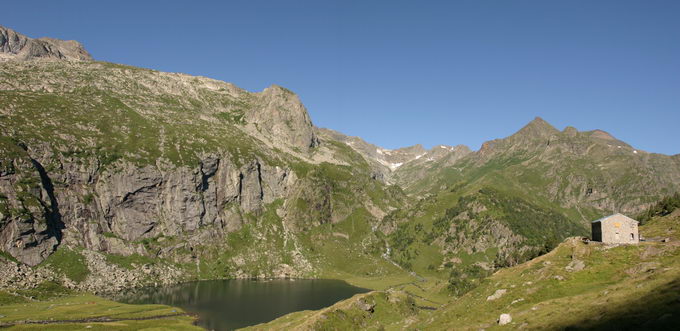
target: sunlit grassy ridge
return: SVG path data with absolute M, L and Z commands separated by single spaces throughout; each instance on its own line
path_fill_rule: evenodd
M 680 307 L 680 240 L 677 229 L 680 225 L 680 214 L 654 219 L 641 228 L 641 235 L 651 237 L 660 233 L 669 238 L 671 242 L 643 242 L 638 245 L 608 246 L 600 243 L 585 243 L 579 238 L 570 238 L 549 253 L 517 266 L 503 269 L 485 279 L 475 288 L 460 297 L 448 298 L 448 303 L 437 304 L 432 301 L 427 305 L 418 302 L 416 294 L 405 287 L 395 286 L 388 290 L 359 295 L 320 311 L 295 313 L 251 329 L 311 329 L 315 330 L 372 329 L 476 330 L 501 328 L 514 329 L 558 330 L 572 328 L 615 330 L 630 329 L 671 329 L 679 324 L 677 312 Z M 511 314 L 512 322 L 504 326 L 498 325 L 497 320 L 502 313 Z M 361 309 L 364 302 L 375 302 L 374 313 Z M 424 280 L 420 286 L 434 286 L 435 282 Z M 494 299 L 490 299 L 499 289 L 504 293 Z M 380 300 L 397 296 L 403 299 Z M 429 287 L 427 293 L 433 293 Z
M 187 315 L 182 309 L 161 305 L 134 305 L 122 304 L 91 295 L 78 295 L 54 298 L 45 301 L 17 303 L 0 306 L 0 325 L 10 330 L 70 330 L 79 329 L 102 330 L 133 330 L 152 329 L 175 330 L 202 330 L 193 324 L 194 318 Z
M 99 62 L 77 63 L 48 62 L 19 64 L 7 63 L 0 74 L 0 82 L 4 87 L 0 93 L 0 108 L 11 110 L 11 116 L 3 115 L 1 123 L 5 132 L 27 144 L 43 144 L 47 136 L 54 153 L 99 159 L 104 166 L 122 158 L 140 165 L 153 164 L 161 157 L 179 165 L 191 165 L 197 163 L 199 154 L 221 150 L 230 152 L 236 162 L 256 156 L 267 160 L 272 155 L 254 146 L 255 141 L 234 126 L 240 123 L 244 108 L 251 107 L 249 94 L 226 83 L 199 78 L 184 78 L 175 74 L 161 74 L 150 70 Z M 193 91 L 182 90 L 178 82 L 185 82 L 186 86 L 194 86 Z M 205 84 L 219 84 L 220 88 L 213 90 Z M 165 75 L 169 81 L 160 81 L 158 75 Z

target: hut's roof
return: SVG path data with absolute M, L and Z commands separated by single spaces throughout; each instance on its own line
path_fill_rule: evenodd
M 621 217 L 628 220 L 638 223 L 640 223 L 639 222 L 631 218 L 619 213 L 617 213 L 615 214 L 603 217 L 594 221 L 592 221 L 592 223 L 601 222 L 614 217 Z

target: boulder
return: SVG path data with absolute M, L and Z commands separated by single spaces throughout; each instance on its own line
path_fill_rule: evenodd
M 499 325 L 504 325 L 508 324 L 512 322 L 512 318 L 510 314 L 504 313 L 500 315 L 498 322 Z
M 506 289 L 498 289 L 492 295 L 487 297 L 487 301 L 492 301 L 498 299 L 504 295 L 507 291 Z
M 361 298 L 355 302 L 356 306 L 360 309 L 368 312 L 373 313 L 375 308 L 376 304 L 375 302 L 368 302 L 363 298 Z
M 583 270 L 585 267 L 585 263 L 582 261 L 578 259 L 573 259 L 565 268 L 565 270 L 569 272 L 575 272 Z

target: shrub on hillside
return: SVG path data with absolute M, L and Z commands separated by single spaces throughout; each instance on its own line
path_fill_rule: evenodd
M 665 197 L 640 215 L 638 217 L 640 224 L 643 224 L 651 219 L 651 218 L 665 216 L 670 214 L 676 209 L 680 208 L 680 193 L 675 193 L 674 195 Z

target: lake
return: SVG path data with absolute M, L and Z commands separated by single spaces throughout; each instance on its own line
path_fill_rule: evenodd
M 120 302 L 136 304 L 162 304 L 180 307 L 188 312 L 197 314 L 200 318 L 197 324 L 210 330 L 231 330 L 242 327 L 263 323 L 292 312 L 304 310 L 315 310 L 330 306 L 339 301 L 369 290 L 353 286 L 341 280 L 272 280 L 268 281 L 248 280 L 215 280 L 186 283 L 170 286 L 138 289 L 122 294 L 114 299 Z

